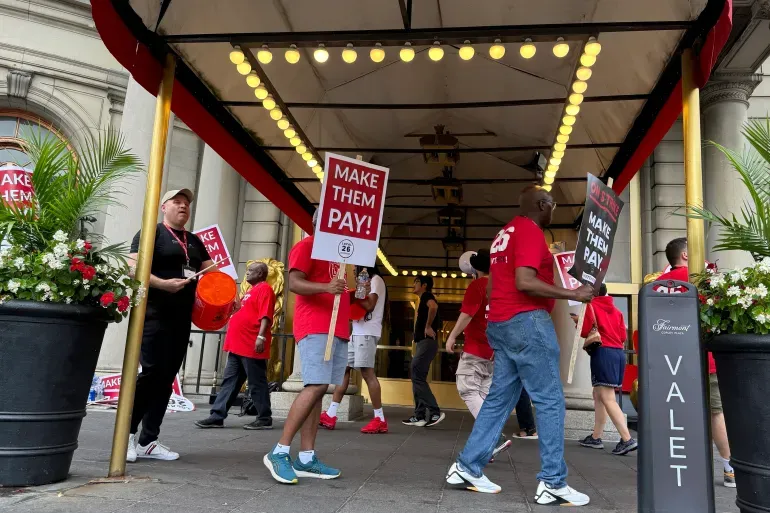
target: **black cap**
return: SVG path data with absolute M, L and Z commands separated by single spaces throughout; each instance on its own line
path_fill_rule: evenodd
M 485 273 L 489 273 L 490 263 L 490 254 L 488 249 L 479 249 L 476 254 L 471 256 L 469 260 L 473 268 L 477 270 Z

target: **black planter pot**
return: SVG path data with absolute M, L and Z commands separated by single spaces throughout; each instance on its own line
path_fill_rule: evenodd
M 109 319 L 102 308 L 61 304 L 13 300 L 0 306 L 0 486 L 19 486 L 40 485 L 63 480 L 67 477 L 82 421 L 92 380 L 104 335 Z
M 731 464 L 735 470 L 737 489 L 737 504 L 742 513 L 765 513 L 770 511 L 770 335 L 742 335 L 726 334 L 715 337 L 708 345 L 716 360 L 718 377 L 731 453 Z

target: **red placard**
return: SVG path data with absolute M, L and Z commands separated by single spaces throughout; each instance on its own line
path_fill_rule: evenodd
M 560 277 L 564 288 L 571 290 L 577 289 L 581 285 L 580 281 L 575 278 L 567 272 L 574 264 L 574 259 L 575 251 L 570 251 L 554 254 L 554 257 L 558 271 Z M 579 302 L 569 301 L 569 305 L 573 306 L 579 304 Z
M 218 225 L 214 225 L 192 232 L 199 237 L 203 243 L 213 262 L 217 263 L 217 268 L 223 272 L 231 276 L 233 279 L 238 280 L 237 272 L 230 256 L 228 249 L 225 245 L 221 231 Z
M 13 204 L 19 207 L 29 207 L 33 205 L 34 190 L 32 182 L 32 171 L 13 164 L 7 164 L 0 167 L 0 197 L 6 204 Z

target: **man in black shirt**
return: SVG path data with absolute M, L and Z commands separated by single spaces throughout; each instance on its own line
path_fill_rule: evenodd
M 184 229 L 190 215 L 190 204 L 195 197 L 189 189 L 169 190 L 162 198 L 161 207 L 164 217 L 163 222 L 158 224 L 156 232 L 140 358 L 142 368 L 137 381 L 127 455 L 127 461 L 132 462 L 138 457 L 168 460 L 176 460 L 180 455 L 160 443 L 158 439 L 160 428 L 172 391 L 172 385 L 186 353 L 191 329 L 191 320 L 197 282 L 192 275 L 214 264 L 202 242 L 196 235 Z M 137 232 L 132 242 L 130 258 L 136 261 L 141 232 Z M 142 431 L 137 440 L 136 435 L 141 421 Z
M 433 279 L 429 276 L 419 276 L 414 281 L 413 293 L 420 298 L 416 319 L 414 333 L 414 338 L 416 342 L 416 350 L 411 362 L 411 375 L 415 405 L 414 415 L 410 418 L 401 422 L 405 425 L 421 427 L 431 427 L 443 421 L 446 415 L 441 411 L 427 381 L 428 372 L 432 361 L 436 355 L 438 350 L 437 333 L 441 330 L 441 322 L 438 315 L 438 304 L 435 297 L 432 293 Z

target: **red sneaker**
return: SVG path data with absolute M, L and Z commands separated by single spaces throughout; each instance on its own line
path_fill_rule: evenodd
M 367 434 L 371 434 L 388 433 L 388 426 L 387 421 L 380 420 L 378 417 L 375 417 L 365 426 L 361 429 L 361 433 Z
M 336 426 L 337 417 L 330 417 L 326 412 L 322 412 L 319 421 L 319 425 L 329 430 L 334 430 Z

